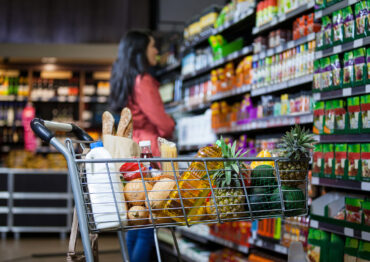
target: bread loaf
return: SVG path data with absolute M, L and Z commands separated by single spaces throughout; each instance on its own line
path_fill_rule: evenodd
M 121 114 L 119 124 L 117 130 L 117 136 L 125 137 L 125 132 L 129 125 L 132 120 L 132 114 L 129 108 L 125 107 L 121 112 Z
M 114 122 L 114 118 L 110 112 L 106 111 L 105 111 L 102 116 L 102 135 L 111 135 L 113 134 Z

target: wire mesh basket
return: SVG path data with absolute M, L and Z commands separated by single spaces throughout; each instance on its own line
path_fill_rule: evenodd
M 307 215 L 308 161 L 295 162 L 282 158 L 170 158 L 102 159 L 86 159 L 86 154 L 77 152 L 82 152 L 88 142 L 78 141 L 67 139 L 66 144 L 74 159 L 77 169 L 87 217 L 88 225 L 91 232 L 111 231 L 119 229 L 126 230 L 142 228 L 171 227 L 203 223 L 207 224 L 246 220 L 251 220 L 281 216 Z M 139 168 L 135 171 L 119 171 L 121 166 L 128 163 L 134 164 Z M 225 175 L 225 179 L 216 183 L 215 176 L 216 171 Z M 147 167 L 151 164 L 163 167 L 158 171 L 154 171 Z M 237 168 L 232 170 L 228 168 L 231 163 Z

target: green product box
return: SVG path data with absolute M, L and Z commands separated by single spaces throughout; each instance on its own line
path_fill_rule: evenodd
M 361 116 L 362 122 L 361 120 L 362 125 L 361 129 L 361 133 L 370 133 L 370 94 L 362 96 L 361 96 L 360 100 L 361 106 Z
M 356 39 L 358 39 L 362 38 L 366 36 L 366 32 L 367 16 L 367 11 L 368 13 L 366 2 L 364 1 L 360 1 L 362 2 L 358 2 L 355 6 L 355 13 L 356 27 L 355 25 L 356 31 Z
M 335 163 L 334 159 L 335 157 L 334 144 L 324 144 L 323 147 L 324 161 L 324 165 L 322 175 L 322 177 L 329 178 L 334 178 L 334 171 Z
M 344 100 L 334 100 L 333 102 L 333 106 L 335 114 L 335 126 L 334 124 L 335 130 L 335 134 L 343 134 L 347 133 L 348 129 L 348 116 Z
M 361 240 L 359 244 L 359 249 L 357 255 L 357 261 L 355 262 L 369 262 L 370 260 L 370 242 L 364 241 Z
M 347 149 L 347 144 L 335 144 L 335 161 L 334 174 L 336 179 L 346 179 L 348 174 L 348 168 Z
M 314 147 L 313 154 L 312 173 L 313 176 L 319 177 L 323 172 L 324 163 L 323 144 L 316 144 Z
M 347 52 L 344 54 L 344 58 L 343 77 L 343 87 L 352 87 L 352 86 L 354 82 L 354 56 L 352 50 L 351 52 Z
M 324 134 L 325 115 L 325 102 L 321 101 L 317 101 L 319 102 L 315 102 L 314 106 L 314 110 L 313 115 L 314 115 L 313 132 L 315 134 Z
M 367 83 L 370 83 L 370 48 L 367 48 L 367 64 L 366 62 L 367 66 Z M 370 15 L 370 11 L 369 9 L 369 13 Z M 370 35 L 370 32 L 369 33 Z
M 345 219 L 348 223 L 349 222 L 357 224 L 361 224 L 362 222 L 362 210 L 361 208 L 362 202 L 365 200 L 357 198 L 346 197 L 345 200 Z
M 344 35 L 343 28 L 343 15 L 342 10 L 337 10 L 333 12 L 333 17 L 332 21 L 333 25 L 333 44 L 335 45 L 342 44 L 343 42 L 343 33 Z
M 350 6 L 348 6 L 342 9 L 343 18 L 344 24 L 343 22 L 344 38 L 344 42 L 349 42 L 354 41 L 355 37 L 355 18 L 353 14 L 352 7 Z
M 325 101 L 325 111 L 324 130 L 324 134 L 334 134 L 335 132 L 335 100 Z
M 335 262 L 342 261 L 344 256 L 344 247 L 345 243 L 344 241 L 344 237 L 332 233 L 331 236 L 330 240 L 329 257 L 329 262 Z
M 351 97 L 347 99 L 348 111 L 348 133 L 355 134 L 359 134 L 362 126 L 361 112 L 360 101 L 360 97 Z
M 310 228 L 309 230 L 308 239 L 307 256 L 309 259 L 309 261 L 317 261 L 324 262 L 329 261 L 329 252 L 330 234 L 324 231 L 316 229 Z
M 322 18 L 322 26 L 324 34 L 323 35 L 323 46 L 324 48 L 328 48 L 332 46 L 333 44 L 333 25 L 330 17 L 329 16 L 325 16 L 323 17 Z
M 364 226 L 368 226 L 369 228 L 370 224 L 370 200 L 366 201 L 366 199 L 363 203 L 362 201 L 362 210 L 363 212 L 362 223 Z
M 360 180 L 361 178 L 361 152 L 361 145 L 359 144 L 348 144 L 348 179 L 351 180 Z
M 340 60 L 338 55 L 334 55 L 330 57 L 332 72 L 332 89 L 339 89 L 342 87 L 343 77 L 343 73 Z
M 370 143 L 363 143 L 365 144 L 361 144 L 361 180 L 363 181 L 370 182 Z
M 358 249 L 359 247 L 359 240 L 357 239 L 347 237 L 345 242 L 344 253 L 344 261 L 351 262 L 356 262 Z
M 367 81 L 366 56 L 366 49 L 364 48 L 360 48 L 355 50 L 354 51 L 354 82 L 356 86 L 365 85 Z

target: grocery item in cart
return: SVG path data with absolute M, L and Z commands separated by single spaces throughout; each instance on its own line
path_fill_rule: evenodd
M 370 181 L 370 143 L 363 143 L 365 144 L 361 144 L 361 177 L 362 181 Z
M 211 186 L 208 180 L 203 177 L 207 175 L 206 168 L 207 165 L 208 173 L 223 168 L 223 163 L 218 161 L 207 162 L 206 165 L 202 162 L 201 158 L 218 157 L 222 156 L 221 148 L 217 145 L 202 147 L 195 156 L 201 160 L 198 162 L 192 162 L 185 172 L 181 176 L 178 183 L 180 186 L 170 193 L 169 198 L 164 206 L 164 214 L 179 222 L 185 222 L 185 217 L 186 215 L 189 221 L 194 221 L 201 220 L 205 218 L 206 211 L 204 207 L 204 201 L 210 191 Z M 184 215 L 181 203 L 182 200 L 185 213 Z M 179 191 L 181 194 L 181 199 L 180 198 Z
M 353 133 L 355 134 L 360 132 L 361 111 L 360 104 L 360 97 L 352 97 L 347 99 L 348 109 L 348 127 L 349 133 Z
M 336 44 L 341 44 L 343 41 L 343 17 L 342 10 L 338 10 L 333 12 L 333 42 L 336 46 Z
M 103 161 L 103 163 L 86 163 L 86 173 L 87 185 L 90 196 L 91 207 L 97 229 L 109 229 L 119 227 L 121 226 L 120 221 L 124 227 L 127 222 L 127 209 L 123 193 L 123 187 L 119 175 L 116 171 L 114 163 L 110 162 L 106 165 Z M 86 160 L 105 159 L 108 161 L 112 159 L 111 155 L 103 146 L 102 142 L 98 142 L 90 144 L 91 151 L 86 156 Z M 118 212 L 120 220 L 116 217 Z
M 324 161 L 324 169 L 323 176 L 327 178 L 331 178 L 334 173 L 334 165 L 335 167 L 334 160 L 334 145 L 332 144 L 325 144 L 323 145 Z
M 346 42 L 353 41 L 355 37 L 355 24 L 353 12 L 351 6 L 347 6 L 346 8 L 342 9 L 343 16 L 344 22 L 344 41 Z
M 360 178 L 360 171 L 361 148 L 360 144 L 348 144 L 348 179 L 351 180 L 359 180 Z
M 163 138 L 160 137 L 156 140 L 158 140 L 158 146 L 161 154 L 161 158 L 177 158 L 177 149 L 176 144 L 167 140 Z M 179 170 L 178 166 L 178 162 L 163 162 L 162 161 L 161 166 L 162 173 L 172 175 L 172 177 L 175 173 L 177 176 L 179 175 L 178 170 Z
M 354 51 L 354 75 L 355 85 L 364 85 L 366 82 L 366 49 L 364 48 L 359 48 Z
M 335 164 L 334 173 L 336 178 L 339 179 L 344 179 L 347 174 L 348 167 L 347 152 L 347 144 L 336 144 L 335 147 Z
M 367 6 L 365 1 L 361 1 L 355 5 L 356 26 L 356 38 L 362 38 L 366 36 L 366 22 L 368 13 Z
M 361 224 L 362 220 L 362 211 L 361 207 L 363 200 L 364 199 L 353 198 L 347 197 L 345 198 L 346 216 L 346 221 L 354 223 Z
M 354 81 L 354 59 L 353 52 L 351 51 L 344 54 L 344 59 L 343 78 L 343 87 L 350 87 Z
M 342 86 L 343 74 L 341 66 L 341 63 L 338 55 L 334 55 L 330 57 L 330 58 L 332 70 L 332 87 L 335 89 L 337 89 L 341 87 Z

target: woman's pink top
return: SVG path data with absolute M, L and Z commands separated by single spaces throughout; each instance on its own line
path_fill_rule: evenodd
M 157 139 L 158 137 L 171 138 L 175 125 L 173 120 L 165 111 L 164 106 L 159 93 L 159 84 L 153 77 L 146 73 L 144 76 L 137 76 L 132 96 L 131 97 L 128 102 L 128 106 L 132 112 L 133 118 L 133 139 L 137 142 L 144 140 L 150 140 L 153 156 L 160 156 Z

